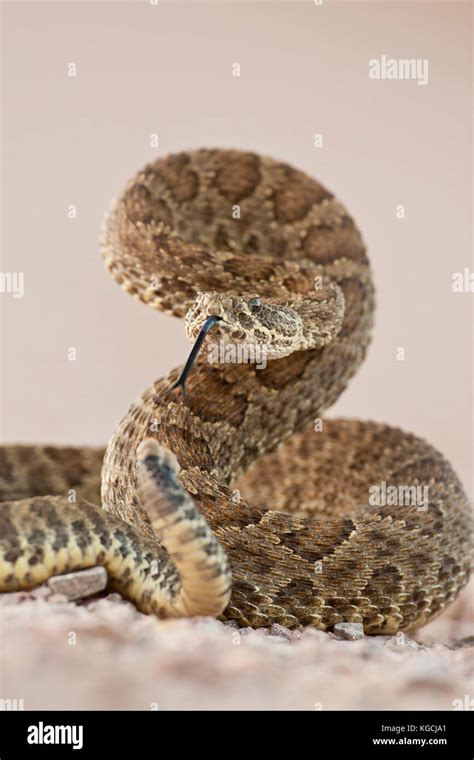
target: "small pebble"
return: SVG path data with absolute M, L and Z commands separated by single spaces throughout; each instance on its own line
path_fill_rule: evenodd
M 117 606 L 122 609 L 128 608 L 132 609 L 136 612 L 137 616 L 141 615 L 133 603 L 125 599 L 119 594 L 114 593 L 104 597 L 96 597 L 86 600 L 84 607 L 90 612 L 98 610 L 104 610 L 106 611 L 110 609 L 110 605 Z
M 76 572 L 58 576 L 54 576 L 49 579 L 48 585 L 54 595 L 58 594 L 62 594 L 66 596 L 68 600 L 74 600 L 93 595 L 105 589 L 107 582 L 107 573 L 105 568 L 99 566 Z
M 292 635 L 292 631 L 285 627 L 277 623 L 274 623 L 271 628 L 270 633 L 273 636 L 279 637 L 288 640 L 292 640 L 293 636 Z
M 244 627 L 239 629 L 240 634 L 243 635 L 248 635 L 254 633 L 255 629 L 249 626 L 250 627 Z
M 334 633 L 337 639 L 342 640 L 348 640 L 352 641 L 359 640 L 364 638 L 364 632 L 363 625 L 359 623 L 342 622 L 334 625 Z
M 114 603 L 115 604 L 119 604 L 123 602 L 124 602 L 124 598 L 120 594 L 116 592 L 113 592 L 109 594 L 104 598 L 105 601 Z
M 424 649 L 424 647 L 420 646 L 417 642 L 403 634 L 399 634 L 397 635 L 386 639 L 385 646 L 389 649 L 393 651 L 401 651 L 408 650 L 415 651 L 419 649 Z

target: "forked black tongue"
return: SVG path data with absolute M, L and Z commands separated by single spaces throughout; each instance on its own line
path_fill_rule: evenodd
M 182 387 L 184 399 L 187 405 L 189 399 L 186 387 L 186 381 L 193 365 L 201 348 L 203 342 L 207 334 L 216 322 L 220 321 L 222 317 L 214 316 L 210 316 L 205 321 L 197 337 L 186 362 L 183 369 L 175 383 L 162 395 L 166 395 L 176 388 L 180 386 Z

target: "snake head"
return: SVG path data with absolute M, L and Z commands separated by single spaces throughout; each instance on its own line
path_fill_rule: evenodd
M 167 393 L 180 386 L 187 402 L 186 380 L 207 335 L 208 363 L 230 364 L 235 363 L 255 364 L 258 369 L 266 368 L 267 360 L 282 358 L 298 350 L 325 346 L 339 332 L 344 312 L 344 299 L 340 287 L 330 282 L 321 292 L 311 298 L 297 297 L 291 303 L 262 300 L 256 295 L 235 295 L 213 291 L 199 294 L 185 317 L 185 327 L 188 337 L 194 342 L 192 350 L 178 379 Z
M 213 292 L 199 293 L 195 302 L 186 315 L 185 326 L 188 337 L 195 341 L 207 319 L 214 317 L 219 321 L 209 334 L 208 343 L 209 350 L 216 349 L 225 362 L 243 362 L 247 363 L 252 360 L 243 358 L 245 353 L 259 355 L 265 354 L 265 358 L 274 359 L 286 356 L 296 350 L 302 333 L 302 321 L 296 311 L 289 306 L 262 300 L 256 295 L 232 295 Z

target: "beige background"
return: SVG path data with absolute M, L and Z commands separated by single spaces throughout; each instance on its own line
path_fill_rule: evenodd
M 342 199 L 362 229 L 373 262 L 378 294 L 376 334 L 367 361 L 331 414 L 372 418 L 403 426 L 429 439 L 449 457 L 470 488 L 472 451 L 472 295 L 452 293 L 451 274 L 471 266 L 471 225 L 470 4 L 452 2 L 326 2 L 320 7 L 309 2 L 161 3 L 155 8 L 145 0 L 135 3 L 3 2 L 3 181 L 2 270 L 25 272 L 25 298 L 2 294 L 2 438 L 11 442 L 104 443 L 135 396 L 155 379 L 183 361 L 189 348 L 180 322 L 146 308 L 123 293 L 102 268 L 97 242 L 101 218 L 112 197 L 142 164 L 164 153 L 202 145 L 246 148 L 276 156 L 315 175 Z M 384 53 L 395 58 L 429 58 L 429 84 L 423 88 L 413 81 L 369 81 L 367 61 Z M 67 219 L 67 204 L 77 204 L 77 220 Z M 150 133 L 159 133 L 159 150 L 150 149 Z M 405 204 L 406 219 L 396 219 L 396 204 Z M 314 133 L 323 134 L 323 148 L 312 147 Z M 67 64 L 77 64 L 77 78 L 67 78 Z M 241 64 L 241 78 L 230 75 L 233 62 Z M 404 346 L 407 359 L 396 361 L 396 349 Z M 77 361 L 68 361 L 68 347 L 77 349 Z

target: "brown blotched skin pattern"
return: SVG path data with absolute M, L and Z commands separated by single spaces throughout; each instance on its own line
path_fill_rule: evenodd
M 101 451 L 4 446 L 0 459 L 0 591 L 32 587 L 51 575 L 98 564 L 106 566 L 110 584 L 145 611 L 162 616 L 210 614 L 237 621 L 240 626 L 313 625 L 324 631 L 340 621 L 362 622 L 366 633 L 388 633 L 416 628 L 441 612 L 467 582 L 472 560 L 472 513 L 460 482 L 447 461 L 427 443 L 410 434 L 375 422 L 322 419 L 322 413 L 339 397 L 365 356 L 373 323 L 374 297 L 371 273 L 361 236 L 343 206 L 316 181 L 287 165 L 254 154 L 228 150 L 198 150 L 165 157 L 144 168 L 127 186 L 106 217 L 101 251 L 109 270 L 124 289 L 153 307 L 184 318 L 189 337 L 195 339 L 209 316 L 220 318 L 211 329 L 187 382 L 188 405 L 180 388 L 169 391 L 180 375 L 176 370 L 143 393 L 120 424 L 106 451 L 102 473 L 102 509 L 78 500 L 95 501 Z M 251 347 L 258 347 L 267 362 L 241 359 Z

